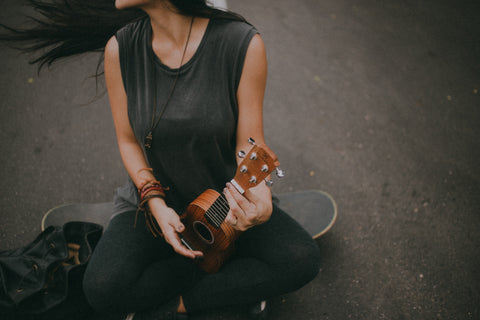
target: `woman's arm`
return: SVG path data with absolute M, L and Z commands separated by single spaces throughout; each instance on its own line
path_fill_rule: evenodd
M 264 143 L 263 124 L 263 102 L 267 76 L 267 62 L 265 49 L 263 41 L 257 33 L 252 39 L 249 45 L 246 56 L 237 94 L 237 98 L 239 109 L 236 144 L 237 152 L 240 150 L 248 151 L 251 147 L 248 142 L 248 138 L 252 138 L 259 143 Z M 230 206 L 230 212 L 225 220 L 238 230 L 245 230 L 251 227 L 265 222 L 270 218 L 272 211 L 272 207 L 271 192 L 264 181 L 257 186 L 248 190 L 242 195 L 228 182 L 225 193 Z
M 142 149 L 138 143 L 132 129 L 128 118 L 127 103 L 127 98 L 123 83 L 120 66 L 119 51 L 118 42 L 114 36 L 108 42 L 105 48 L 105 61 L 104 65 L 107 88 L 120 152 L 124 165 L 129 175 L 137 187 L 141 186 L 145 181 L 155 180 L 154 174 L 147 170 L 141 170 L 149 167 Z M 189 250 L 181 244 L 177 232 L 183 231 L 184 227 L 175 211 L 167 206 L 164 200 L 160 198 L 154 198 L 149 200 L 148 205 L 151 211 L 159 225 L 166 240 L 174 249 L 178 253 L 191 258 L 201 255 L 201 252 Z
M 129 122 L 127 108 L 127 98 L 123 83 L 120 66 L 119 55 L 119 47 L 115 37 L 112 37 L 107 44 L 105 50 L 105 60 L 104 64 L 106 85 L 108 91 L 111 109 L 114 122 L 119 150 L 126 170 L 136 186 L 139 187 L 143 182 L 155 179 L 152 173 L 145 170 L 137 171 L 148 166 L 142 150 L 137 141 Z

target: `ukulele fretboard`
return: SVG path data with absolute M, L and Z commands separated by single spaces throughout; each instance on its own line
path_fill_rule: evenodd
M 225 219 L 229 211 L 229 207 L 228 202 L 223 193 L 220 193 L 220 195 L 206 212 L 204 216 L 208 221 L 211 225 L 218 229 Z

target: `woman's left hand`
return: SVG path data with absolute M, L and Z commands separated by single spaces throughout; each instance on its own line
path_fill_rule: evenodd
M 240 231 L 244 231 L 252 227 L 263 223 L 269 220 L 272 213 L 272 200 L 270 190 L 263 181 L 263 183 L 255 187 L 248 189 L 243 195 L 239 193 L 233 185 L 227 182 L 227 186 L 224 190 L 224 193 L 229 204 L 230 209 L 225 220 L 229 224 L 235 229 Z

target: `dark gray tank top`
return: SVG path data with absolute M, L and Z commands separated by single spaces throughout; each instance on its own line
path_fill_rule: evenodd
M 170 189 L 167 193 L 167 204 L 181 214 L 188 204 L 208 188 L 220 190 L 233 178 L 236 168 L 235 150 L 238 109 L 236 94 L 240 79 L 247 49 L 251 39 L 258 32 L 250 25 L 243 22 L 211 18 L 200 45 L 192 58 L 181 68 L 174 92 L 159 123 L 153 132 L 153 142 L 151 151 L 146 151 L 148 161 L 154 170 L 154 174 L 159 181 Z M 169 95 L 178 69 L 172 69 L 162 63 L 154 53 L 151 46 L 152 32 L 150 20 L 146 18 L 126 26 L 117 32 L 116 37 L 119 44 L 120 65 L 128 102 L 128 116 L 136 138 L 142 147 L 151 125 L 155 91 L 157 104 L 156 111 L 157 118 Z M 137 190 L 130 178 L 127 185 L 117 191 L 115 202 L 115 214 L 136 209 L 138 202 Z

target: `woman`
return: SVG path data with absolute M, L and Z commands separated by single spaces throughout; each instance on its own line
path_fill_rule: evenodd
M 308 234 L 286 214 L 273 204 L 270 191 L 264 182 L 241 195 L 228 181 L 233 177 L 239 160 L 235 156 L 239 150 L 249 151 L 248 137 L 263 143 L 262 107 L 267 73 L 267 65 L 264 44 L 256 29 L 238 15 L 211 9 L 202 0 L 116 0 L 115 7 L 120 10 L 140 9 L 143 14 L 128 15 L 128 24 L 121 27 L 120 19 L 110 23 L 120 29 L 106 42 L 104 63 L 105 77 L 121 156 L 130 178 L 128 184 L 117 192 L 112 220 L 96 249 L 85 274 L 84 290 L 89 302 L 96 311 L 106 313 L 137 313 L 135 319 L 150 311 L 162 318 L 162 313 L 174 313 L 178 317 L 197 312 L 236 305 L 250 305 L 299 288 L 315 277 L 318 271 L 319 256 L 318 249 Z M 185 228 L 179 218 L 188 204 L 209 187 L 224 193 L 230 208 L 225 221 L 237 230 L 245 231 L 237 241 L 235 255 L 215 274 L 206 274 L 197 267 L 194 260 L 202 257 L 202 252 L 190 250 L 181 243 L 179 235 Z M 137 214 L 141 202 L 141 208 L 152 214 L 157 225 L 148 224 L 148 215 Z M 55 61 L 46 56 L 39 63 Z M 155 237 L 156 228 L 164 237 Z

